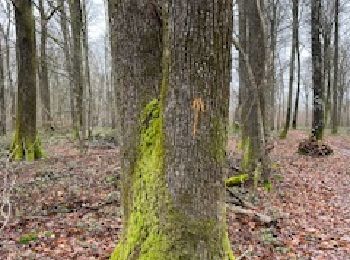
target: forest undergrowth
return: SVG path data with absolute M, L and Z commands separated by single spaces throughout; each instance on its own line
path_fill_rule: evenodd
M 2 194 L 2 213 L 0 225 L 6 222 L 6 226 L 0 226 L 0 259 L 108 259 L 115 246 L 122 227 L 120 207 L 119 176 L 120 172 L 118 148 L 109 138 L 99 138 L 89 143 L 87 153 L 81 156 L 75 142 L 64 136 L 58 137 L 53 136 L 43 141 L 47 158 L 31 163 L 10 163 L 6 166 L 6 155 L 2 152 L 0 174 L 0 190 Z M 342 136 L 328 136 L 325 141 L 335 150 L 333 155 L 319 158 L 300 155 L 297 152 L 299 142 L 308 136 L 302 131 L 291 131 L 286 140 L 276 140 L 272 154 L 274 173 L 272 190 L 268 192 L 258 188 L 254 203 L 257 211 L 272 217 L 275 221 L 269 224 L 261 223 L 253 217 L 235 213 L 228 206 L 227 218 L 229 225 L 229 233 L 235 255 L 241 259 L 347 259 L 350 255 L 350 138 Z M 236 141 L 233 137 L 228 144 L 231 152 L 239 157 L 236 148 Z

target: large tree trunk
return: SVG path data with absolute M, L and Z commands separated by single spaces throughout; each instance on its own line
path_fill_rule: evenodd
M 76 124 L 74 127 L 74 136 L 80 140 L 80 144 L 82 147 L 82 141 L 84 136 L 83 131 L 83 103 L 84 85 L 84 81 L 82 67 L 83 58 L 82 57 L 82 43 L 81 45 L 83 25 L 81 7 L 80 0 L 69 0 L 70 7 L 71 19 L 71 23 L 73 42 L 73 73 L 74 83 L 76 112 L 77 118 Z
M 4 66 L 4 61 L 2 49 L 2 44 L 0 41 L 0 136 L 6 134 L 6 108 L 5 103 L 6 105 L 5 90 L 5 85 Z
M 16 128 L 15 136 L 12 147 L 12 151 L 13 157 L 17 160 L 24 158 L 30 161 L 41 157 L 42 155 L 40 147 L 40 143 L 37 137 L 36 124 L 36 64 L 35 35 L 35 28 L 34 17 L 32 11 L 32 2 L 28 0 L 22 1 L 15 1 L 15 15 L 17 43 L 18 76 L 18 96 L 17 105 Z
M 228 120 L 229 85 L 231 70 L 232 1 L 215 2 L 207 0 L 195 1 L 183 0 L 170 3 L 166 1 L 161 2 L 162 6 L 145 1 L 136 0 L 128 1 L 115 1 L 113 16 L 117 37 L 113 45 L 115 49 L 117 58 L 114 62 L 118 71 L 116 81 L 122 93 L 119 107 L 122 128 L 121 145 L 123 180 L 124 233 L 111 259 L 234 259 L 227 236 L 225 220 L 223 161 L 225 157 L 226 131 Z
M 313 113 L 312 134 L 317 140 L 321 140 L 323 138 L 324 124 L 324 106 L 323 101 L 324 97 L 323 88 L 322 61 L 322 56 L 321 31 L 321 0 L 315 0 L 311 2 L 311 27 L 312 47 L 313 87 Z
M 339 100 L 338 91 L 338 84 L 339 86 L 338 77 L 338 71 L 339 63 L 338 65 L 339 57 L 339 0 L 335 0 L 335 17 L 334 22 L 335 26 L 334 37 L 334 71 L 333 92 L 333 106 L 332 133 L 335 134 L 338 132 L 339 119 L 338 110 L 338 98 Z
M 280 137 L 285 138 L 290 127 L 291 116 L 292 104 L 293 94 L 294 74 L 295 62 L 296 44 L 298 28 L 298 20 L 299 4 L 299 0 L 293 0 L 293 19 L 292 26 L 293 30 L 292 37 L 292 41 L 290 65 L 289 78 L 289 90 L 287 108 L 286 116 L 286 120 L 283 132 L 282 132 Z
M 70 40 L 67 23 L 67 18 L 66 11 L 64 3 L 64 0 L 58 0 L 58 6 L 60 6 L 60 13 L 61 11 L 60 20 L 60 24 L 63 37 L 63 49 L 64 53 L 65 61 L 66 72 L 68 73 L 69 83 L 69 90 L 70 108 L 72 124 L 73 126 L 77 125 L 77 120 L 76 118 L 74 96 L 75 92 L 74 87 L 74 74 L 72 71 L 71 61 L 70 48 L 69 44 Z
M 47 29 L 48 18 L 46 17 L 44 4 L 43 0 L 39 0 L 40 21 L 41 27 L 41 31 L 40 60 L 39 81 L 41 102 L 42 108 L 42 123 L 44 128 L 48 128 L 50 124 L 51 118 L 50 92 L 48 74 L 47 51 L 46 53 L 47 47 L 47 39 L 48 27 Z

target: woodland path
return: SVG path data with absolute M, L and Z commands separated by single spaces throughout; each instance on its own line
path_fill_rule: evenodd
M 17 178 L 11 196 L 12 216 L 6 228 L 0 231 L 0 259 L 107 259 L 114 247 L 122 228 L 120 216 L 120 195 L 118 190 L 120 167 L 118 161 L 118 149 L 110 143 L 102 140 L 91 144 L 87 155 L 79 155 L 77 147 L 68 138 L 49 138 L 46 150 L 49 157 L 34 163 L 13 164 L 8 170 L 10 179 Z M 246 255 L 240 259 L 328 259 L 350 260 L 350 139 L 338 136 L 325 139 L 335 151 L 334 155 L 322 158 L 313 158 L 296 154 L 298 143 L 307 136 L 301 131 L 291 131 L 286 140 L 277 140 L 272 155 L 276 171 L 272 191 L 268 193 L 259 188 L 257 204 L 260 212 L 279 218 L 276 225 L 266 226 L 248 217 L 236 215 L 228 210 L 228 219 L 230 238 L 236 255 Z M 2 180 L 6 171 L 0 168 L 0 191 L 2 191 Z M 230 140 L 230 149 L 235 151 L 235 139 Z

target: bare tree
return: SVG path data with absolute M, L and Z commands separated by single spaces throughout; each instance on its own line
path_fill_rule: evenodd
M 15 12 L 17 53 L 18 53 L 18 92 L 17 105 L 16 128 L 15 136 L 12 146 L 12 151 L 13 157 L 17 160 L 24 158 L 30 161 L 40 158 L 42 154 L 39 140 L 37 136 L 36 125 L 36 59 L 35 33 L 35 26 L 32 7 L 32 3 L 30 0 L 20 1 L 14 1 Z
M 294 76 L 296 49 L 297 51 L 297 41 L 299 12 L 299 0 L 293 0 L 293 22 L 292 26 L 293 30 L 292 37 L 291 58 L 290 57 L 289 86 L 288 102 L 287 107 L 286 120 L 283 132 L 281 134 L 280 138 L 285 138 L 290 127 L 292 105 L 293 93 Z
M 6 134 L 6 105 L 5 84 L 4 65 L 3 48 L 1 40 L 0 41 L 0 136 Z M 0 23 L 0 30 L 3 35 L 4 35 L 4 32 L 3 27 Z
M 74 92 L 77 118 L 76 124 L 74 127 L 74 134 L 80 141 L 80 145 L 82 149 L 82 140 L 84 139 L 83 122 L 84 124 L 83 115 L 84 111 L 83 106 L 84 82 L 82 67 L 83 59 L 83 51 L 81 41 L 82 41 L 83 21 L 80 0 L 69 0 L 70 7 L 71 19 L 71 28 L 73 40 L 73 64 L 72 68 L 73 70 L 74 86 L 75 94 Z
M 313 86 L 313 112 L 312 135 L 318 140 L 323 139 L 324 125 L 324 107 L 323 100 L 324 96 L 323 87 L 322 59 L 322 54 L 321 31 L 322 30 L 321 23 L 321 0 L 311 0 L 311 32 L 312 50 Z
M 338 93 L 339 84 L 338 80 L 339 56 L 339 0 L 335 0 L 334 22 L 334 71 L 333 92 L 333 102 L 332 129 L 332 133 L 335 134 L 338 132 L 339 119 L 338 110 L 338 102 L 339 98 Z

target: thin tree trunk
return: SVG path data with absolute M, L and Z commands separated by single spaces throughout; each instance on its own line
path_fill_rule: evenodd
M 284 83 L 283 70 L 280 62 L 279 66 L 280 64 L 279 83 L 280 81 L 279 88 L 279 103 L 278 126 L 278 130 L 282 129 L 281 128 L 282 122 L 282 118 L 284 118 L 284 109 L 285 105 L 284 98 Z
M 85 129 L 87 126 L 88 130 L 88 137 L 91 138 L 93 129 L 92 128 L 92 91 L 90 75 L 89 53 L 88 32 L 87 15 L 86 4 L 86 0 L 83 0 L 82 3 L 83 25 L 83 46 L 85 57 L 84 56 L 85 72 L 85 76 L 84 74 L 85 82 L 85 86 L 88 93 L 88 98 L 87 96 L 88 102 L 88 114 L 87 119 L 85 125 Z M 85 131 L 84 135 L 85 137 L 86 131 L 85 130 L 84 133 Z
M 305 103 L 305 127 L 308 127 L 309 125 L 309 93 L 307 89 L 307 85 L 305 83 L 305 100 L 306 98 Z
M 48 75 L 47 52 L 46 53 L 47 45 L 47 33 L 48 27 L 47 29 L 48 18 L 46 17 L 44 4 L 43 0 L 39 0 L 40 21 L 41 27 L 41 35 L 40 56 L 39 77 L 40 95 L 41 99 L 42 113 L 42 123 L 44 128 L 48 128 L 50 124 L 51 118 L 50 91 Z
M 77 125 L 77 122 L 75 110 L 75 105 L 74 98 L 75 100 L 74 79 L 74 74 L 72 71 L 71 61 L 70 48 L 69 44 L 70 40 L 67 24 L 67 18 L 66 11 L 64 3 L 64 0 L 58 0 L 58 6 L 60 6 L 60 13 L 61 11 L 60 20 L 60 24 L 63 37 L 63 49 L 64 53 L 65 61 L 66 72 L 68 73 L 69 83 L 69 90 L 70 110 L 72 123 L 73 127 Z
M 338 91 L 338 87 L 339 83 L 338 81 L 339 53 L 339 0 L 335 0 L 335 17 L 334 22 L 335 26 L 334 37 L 334 71 L 333 92 L 333 113 L 332 118 L 333 116 L 332 125 L 332 133 L 335 134 L 338 132 L 339 119 L 338 110 L 338 98 L 339 100 Z
M 8 88 L 10 89 L 11 103 L 11 119 L 12 129 L 15 129 L 16 123 L 16 87 L 13 83 L 10 55 L 10 44 L 9 39 L 10 35 L 11 23 L 12 23 L 11 18 L 11 5 L 9 1 L 7 3 L 7 8 L 8 12 L 7 17 L 7 27 L 6 32 L 4 35 L 5 46 L 6 52 L 6 65 L 8 81 Z
M 347 89 L 347 94 L 346 109 L 347 113 L 346 111 L 346 126 L 349 127 L 350 127 L 350 87 L 348 84 Z
M 17 43 L 18 77 L 18 92 L 16 124 L 16 130 L 14 140 L 12 146 L 12 152 L 14 159 L 19 160 L 26 158 L 26 160 L 31 161 L 41 157 L 42 155 L 39 141 L 37 137 L 36 124 L 36 66 L 35 33 L 35 25 L 31 1 L 27 0 L 25 1 L 15 1 L 15 14 Z
M 247 87 L 246 83 L 247 78 L 246 71 L 246 67 L 243 55 L 240 51 L 239 56 L 239 109 L 238 107 L 239 115 L 239 121 L 241 125 L 242 129 L 242 138 L 245 139 L 247 134 L 246 124 L 245 121 L 249 119 L 246 118 L 247 112 L 247 95 L 248 97 L 247 91 Z M 238 0 L 239 20 L 239 40 L 242 48 L 244 52 L 246 52 L 247 30 L 247 21 L 245 4 L 244 0 Z
M 297 54 L 297 63 L 298 69 L 297 74 L 298 79 L 297 84 L 297 90 L 295 98 L 295 102 L 293 120 L 292 125 L 293 129 L 296 129 L 297 127 L 297 123 L 299 108 L 300 87 L 301 78 L 301 68 L 300 53 L 299 34 L 299 23 L 298 21 L 296 36 L 296 46 L 295 46 Z M 299 17 L 296 18 L 299 20 Z
M 312 53 L 313 75 L 313 89 L 314 93 L 313 98 L 313 115 L 312 134 L 317 140 L 321 140 L 323 138 L 324 126 L 324 106 L 323 102 L 324 98 L 323 87 L 322 62 L 322 56 L 321 31 L 321 0 L 315 0 L 311 2 L 311 21 Z
M 0 136 L 6 134 L 6 104 L 5 85 L 4 65 L 3 51 L 1 50 L 3 50 L 1 40 L 0 42 Z M 3 29 L 2 32 L 3 33 L 4 33 Z
M 77 119 L 77 123 L 74 128 L 74 135 L 79 139 L 80 143 L 80 149 L 82 149 L 84 135 L 83 132 L 83 105 L 84 83 L 82 65 L 83 60 L 82 53 L 82 47 L 81 43 L 82 37 L 83 23 L 81 9 L 80 0 L 70 0 L 71 25 L 72 29 L 73 45 L 73 64 L 75 99 Z
M 275 130 L 276 108 L 275 109 L 276 103 L 276 59 L 277 37 L 277 6 L 279 2 L 278 0 L 277 4 L 274 0 L 273 3 L 273 7 L 271 23 L 271 49 L 273 57 L 272 56 L 271 81 L 271 98 L 270 100 L 271 104 L 270 119 L 271 127 L 271 131 Z
M 299 0 L 293 0 L 293 20 L 292 24 L 293 29 L 292 38 L 291 57 L 290 61 L 289 86 L 289 90 L 287 107 L 286 120 L 284 129 L 282 133 L 281 134 L 281 138 L 285 138 L 290 127 L 291 115 L 292 104 L 293 94 L 294 74 L 295 62 L 296 44 L 298 28 L 298 20 L 299 4 Z
M 120 116 L 121 112 L 119 110 L 120 105 L 121 101 L 121 95 L 119 87 L 120 87 L 117 83 L 116 79 L 115 79 L 117 71 L 116 70 L 115 63 L 111 61 L 111 78 L 110 76 L 112 90 L 114 93 L 114 105 L 115 111 L 116 133 L 116 140 L 119 144 L 119 140 L 121 135 L 121 127 Z M 116 54 L 115 50 L 116 48 L 114 46 L 116 42 L 116 30 L 113 29 L 116 25 L 114 18 L 112 14 L 113 6 L 115 0 L 111 0 L 113 1 L 108 1 L 108 10 L 109 24 L 108 22 L 110 44 L 111 52 L 110 51 L 112 60 L 116 58 Z

